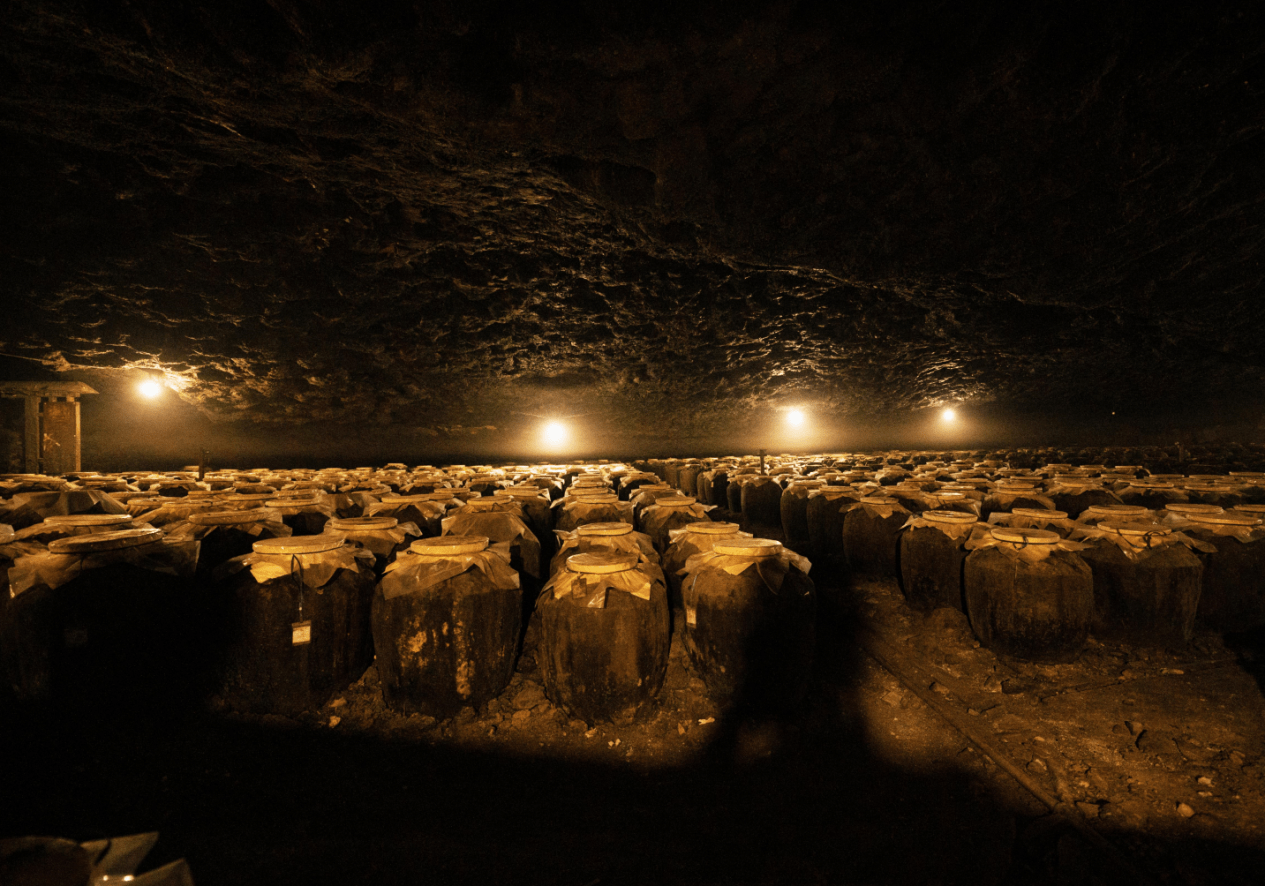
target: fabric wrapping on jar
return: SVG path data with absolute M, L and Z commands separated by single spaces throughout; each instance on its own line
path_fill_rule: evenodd
M 811 564 L 808 559 L 784 547 L 775 556 L 755 557 L 719 554 L 714 551 L 708 551 L 691 556 L 678 573 L 688 580 L 690 576 L 705 568 L 720 569 L 732 575 L 739 575 L 754 567 L 766 587 L 774 594 L 779 594 L 787 574 L 793 567 L 806 575 L 811 571 Z
M 1014 528 L 1023 528 L 1046 529 L 1067 536 L 1084 525 L 1073 520 L 1062 511 L 1052 511 L 1051 514 L 1064 514 L 1060 517 L 1052 516 L 1037 516 L 1033 514 L 1016 514 L 1012 512 L 996 512 L 990 515 L 987 522 L 992 525 Z
M 389 557 L 395 550 L 397 545 L 401 544 L 411 537 L 420 537 L 423 531 L 413 522 L 404 522 L 390 528 L 376 529 L 337 529 L 339 533 L 343 534 L 349 542 L 357 543 L 375 555 L 381 557 Z
M 916 528 L 934 528 L 950 538 L 960 539 L 969 536 L 975 532 L 988 529 L 987 525 L 979 522 L 959 523 L 949 523 L 931 520 L 924 517 L 919 514 L 913 514 L 899 530 L 903 531 Z
M 443 519 L 441 525 L 442 535 L 487 536 L 492 543 L 505 542 L 512 548 L 518 542 L 524 570 L 534 578 L 540 578 L 542 573 L 541 550 L 539 541 L 520 517 L 510 513 L 463 513 L 459 511 L 452 516 Z
M 116 564 L 128 564 L 149 571 L 187 578 L 195 574 L 200 544 L 196 540 L 164 538 L 159 534 L 152 543 L 108 551 L 65 553 L 41 551 L 17 557 L 9 572 L 9 593 L 13 598 L 33 587 L 42 585 L 54 590 L 71 581 L 84 572 Z M 138 530 L 121 530 L 132 533 Z
M 218 582 L 249 568 L 255 581 L 260 584 L 296 575 L 303 584 L 314 589 L 319 589 L 329 582 L 341 568 L 357 574 L 360 570 L 358 561 L 372 561 L 373 555 L 348 543 L 332 550 L 313 553 L 273 553 L 255 552 L 231 559 L 217 567 L 213 575 Z
M 4 503 L 3 522 L 19 529 L 41 522 L 48 516 L 61 516 L 84 513 L 127 514 L 126 508 L 107 493 L 95 490 L 66 490 L 29 492 L 16 494 L 8 501 Z
M 477 553 L 444 554 L 440 557 L 431 552 L 423 556 L 407 551 L 386 567 L 384 576 L 379 585 L 385 598 L 391 599 L 408 594 L 423 592 L 471 569 L 477 569 L 488 578 L 494 588 L 520 588 L 519 573 L 510 567 L 510 542 L 497 542 Z
M 582 600 L 587 608 L 605 609 L 608 593 L 612 590 L 625 592 L 646 601 L 650 601 L 654 583 L 664 584 L 664 577 L 659 567 L 653 563 L 633 562 L 630 557 L 629 568 L 619 572 L 600 574 L 574 572 L 569 569 L 562 569 L 549 580 L 542 590 L 542 596 L 552 594 L 555 600 L 575 595 Z
M 239 517 L 250 517 L 251 519 L 225 524 L 208 524 L 189 522 L 174 524 L 168 532 L 168 537 L 174 540 L 193 540 L 202 541 L 216 530 L 229 529 L 240 531 L 252 536 L 260 537 L 267 531 L 273 537 L 288 537 L 293 535 L 292 529 L 282 522 L 280 514 L 274 510 L 265 508 L 234 512 Z M 196 512 L 190 516 L 211 516 L 202 512 Z
M 965 548 L 970 551 L 981 550 L 996 547 L 1006 554 L 1028 562 L 1040 563 L 1056 552 L 1079 552 L 1086 549 L 1088 545 L 1065 538 L 1061 538 L 1055 543 L 1032 544 L 999 540 L 991 535 L 988 524 L 976 524 L 975 531 L 965 544 Z
M 1115 544 L 1126 556 L 1135 561 L 1143 558 L 1149 551 L 1173 544 L 1180 544 L 1190 549 L 1206 553 L 1215 553 L 1216 549 L 1213 545 L 1191 537 L 1177 530 L 1152 532 L 1134 536 L 1127 536 L 1119 532 L 1106 528 L 1106 524 L 1098 524 L 1094 526 L 1078 526 L 1070 537 L 1072 541 L 1084 543 L 1099 539 L 1105 539 Z
M 559 541 L 559 549 L 552 562 L 560 567 L 565 565 L 566 557 L 583 551 L 578 550 L 582 541 L 587 549 L 602 548 L 621 553 L 630 553 L 638 555 L 640 562 L 659 565 L 659 557 L 649 536 L 644 533 L 633 530 L 620 535 L 581 535 L 578 529 L 570 531 L 555 529 L 554 533 Z

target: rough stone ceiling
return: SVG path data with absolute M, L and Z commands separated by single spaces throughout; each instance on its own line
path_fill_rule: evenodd
M 424 427 L 462 434 L 549 414 L 582 414 L 620 439 L 672 429 L 698 441 L 724 435 L 744 413 L 801 401 L 835 417 L 897 412 L 948 402 L 1084 412 L 1122 408 L 1157 412 L 1190 403 L 1258 401 L 1265 357 L 1262 293 L 1265 17 L 1259 4 L 1192 4 L 1170 16 L 1139 4 L 1034 5 L 1009 2 L 595 4 L 452 2 L 381 3 L 131 0 L 11 0 L 0 33 L 0 256 L 5 309 L 0 352 L 59 367 L 152 367 L 164 370 L 183 398 L 216 418 L 292 425 L 313 420 Z

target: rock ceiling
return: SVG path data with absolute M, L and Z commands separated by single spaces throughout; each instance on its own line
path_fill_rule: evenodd
M 1265 14 L 1254 4 L 1191 4 L 1177 16 L 1134 15 L 1128 3 L 1034 11 L 1015 3 L 812 4 L 794 3 L 601 4 L 438 2 L 380 4 L 245 0 L 184 3 L 171 0 L 11 0 L 0 28 L 0 257 L 5 308 L 0 354 L 37 359 L 62 372 L 145 367 L 162 371 L 183 399 L 215 419 L 294 427 L 309 421 L 420 428 L 447 435 L 490 433 L 546 415 L 576 414 L 624 440 L 672 430 L 711 440 L 748 415 L 798 402 L 835 417 L 891 414 L 949 402 L 1085 412 L 1259 399 L 1265 356 L 1263 311 Z

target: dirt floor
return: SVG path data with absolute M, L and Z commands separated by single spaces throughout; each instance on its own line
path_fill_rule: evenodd
M 213 706 L 74 720 L 6 707 L 0 747 L 5 766 L 0 834 L 45 833 L 84 839 L 149 830 L 163 833 L 152 862 L 186 856 L 199 883 L 543 883 L 580 886 L 645 883 L 1050 883 L 1256 884 L 1265 865 L 1265 702 L 1261 694 L 1262 664 L 1248 639 L 1202 633 L 1179 653 L 1094 645 L 1075 664 L 1043 666 L 999 659 L 975 641 L 963 616 L 949 609 L 922 616 L 907 608 L 894 581 L 849 582 L 823 566 L 814 570 L 822 607 L 817 672 L 809 702 L 797 717 L 769 721 L 721 711 L 708 701 L 675 635 L 662 704 L 651 720 L 622 729 L 570 719 L 546 700 L 535 660 L 536 624 L 530 625 L 513 685 L 499 700 L 445 722 L 385 709 L 373 667 L 327 705 L 294 718 L 245 716 Z M 1004 771 L 1008 762 L 1031 787 Z

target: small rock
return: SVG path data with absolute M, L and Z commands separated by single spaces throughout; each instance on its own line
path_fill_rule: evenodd
M 532 707 L 532 710 L 536 713 L 541 714 L 546 713 L 552 710 L 552 705 L 546 700 Z
M 715 722 L 715 717 L 708 717 L 706 718 L 700 719 L 697 721 L 699 725 L 706 725 L 711 724 Z
M 544 691 L 538 684 L 528 683 L 518 694 L 513 701 L 513 705 L 516 709 L 521 710 L 530 709 L 547 700 Z
M 1235 765 L 1241 767 L 1245 764 L 1246 758 L 1242 752 L 1235 750 L 1237 751 L 1231 751 L 1229 755 L 1230 761 Z
M 1027 765 L 1027 770 L 1036 774 L 1044 774 L 1048 772 L 1048 766 L 1041 758 L 1034 758 Z
M 903 692 L 897 688 L 889 691 L 882 696 L 882 700 L 893 707 L 897 707 L 900 705 L 903 698 Z
M 500 700 L 495 698 L 486 704 L 485 711 L 489 713 L 497 713 L 500 709 Z
M 493 737 L 496 733 L 496 726 L 492 726 L 487 733 L 489 737 Z
M 1212 786 L 1213 782 L 1212 779 L 1207 776 L 1200 776 L 1197 780 L 1197 784 L 1208 786 Z
M 973 708 L 968 708 L 968 714 L 971 716 L 979 716 L 980 712 Z
M 512 716 L 512 721 L 517 724 L 522 723 L 529 719 L 531 716 L 531 710 L 517 710 Z
M 930 688 L 935 692 L 942 695 L 948 695 L 950 692 L 949 688 L 937 682 L 933 682 Z
M 685 728 L 683 724 L 678 723 L 678 734 L 683 736 L 686 732 Z
M 594 727 L 585 732 L 584 735 L 585 738 L 593 738 L 597 734 L 598 728 Z
M 577 719 L 571 719 L 568 724 L 569 728 L 581 731 L 585 731 L 588 729 L 588 725 L 585 721 Z
M 1136 737 L 1144 731 L 1144 725 L 1138 721 L 1126 721 L 1126 726 L 1132 736 Z
M 328 725 L 331 729 L 335 727 L 341 722 L 341 717 L 337 716 L 331 716 L 328 721 Z
M 1202 798 L 1208 798 L 1213 796 L 1212 792 L 1206 791 L 1199 791 L 1198 796 Z
M 1099 815 L 1099 806 L 1095 803 L 1079 801 L 1075 805 L 1084 817 L 1091 819 L 1096 819 Z
M 999 693 L 1003 691 L 1003 685 L 1001 680 L 995 675 L 991 675 L 983 682 L 983 687 L 984 691 L 992 693 Z
M 1178 803 L 1176 807 L 1176 811 L 1178 815 L 1184 818 L 1190 818 L 1194 816 L 1195 812 L 1192 807 L 1185 803 Z
M 423 728 L 429 728 L 434 726 L 438 722 L 435 717 L 427 715 L 422 715 L 419 719 L 419 725 Z
M 347 703 L 346 698 L 340 697 L 330 702 L 328 706 L 333 709 L 345 706 Z

